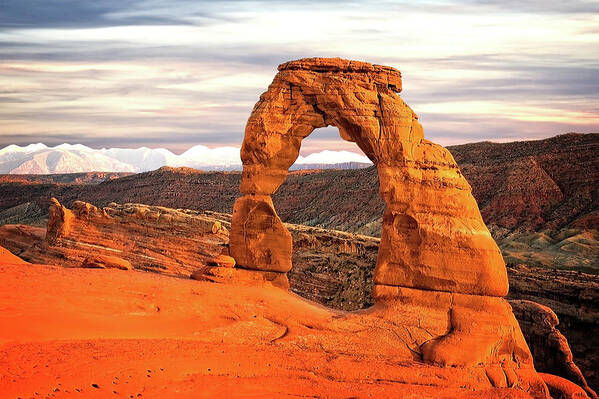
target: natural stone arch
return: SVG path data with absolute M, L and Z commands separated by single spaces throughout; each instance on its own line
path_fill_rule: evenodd
M 348 60 L 312 58 L 288 62 L 279 66 L 279 72 L 253 109 L 247 124 L 241 153 L 243 172 L 240 189 L 243 194 L 235 203 L 230 236 L 230 250 L 239 267 L 266 272 L 286 273 L 291 267 L 292 238 L 275 212 L 271 197 L 285 179 L 289 168 L 298 156 L 302 140 L 317 128 L 333 125 L 337 127 L 342 138 L 356 143 L 378 168 L 380 193 L 386 204 L 383 220 L 381 240 L 374 277 L 374 299 L 400 296 L 400 287 L 490 296 L 504 296 L 508 289 L 506 269 L 500 252 L 484 223 L 470 188 L 448 150 L 425 139 L 417 116 L 398 94 L 401 90 L 401 73 L 393 68 Z

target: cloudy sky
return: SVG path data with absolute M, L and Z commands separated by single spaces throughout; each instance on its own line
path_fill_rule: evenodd
M 287 60 L 313 56 L 340 57 L 390 65 L 402 71 L 404 83 L 402 97 L 419 115 L 427 137 L 444 145 L 485 140 L 504 141 L 541 138 L 571 131 L 599 133 L 599 1 L 438 0 L 434 1 L 301 1 L 95 0 L 0 0 L 0 146 L 41 142 L 48 144 L 80 143 L 95 147 L 164 147 L 179 153 L 197 143 L 211 146 L 240 145 L 246 120 L 255 102 L 273 78 L 277 65 Z M 316 130 L 303 148 L 302 154 L 325 149 L 358 149 L 351 143 L 343 143 L 333 128 Z

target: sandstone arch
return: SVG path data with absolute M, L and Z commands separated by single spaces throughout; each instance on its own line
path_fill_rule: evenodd
M 446 149 L 425 139 L 417 116 L 399 96 L 402 86 L 400 72 L 390 67 L 340 59 L 311 58 L 292 61 L 279 66 L 279 72 L 266 92 L 262 94 L 247 123 L 242 149 L 243 173 L 240 189 L 243 194 L 235 203 L 230 238 L 230 250 L 239 267 L 267 272 L 285 273 L 291 269 L 291 236 L 277 216 L 270 195 L 274 193 L 286 178 L 289 168 L 298 156 L 302 140 L 317 128 L 333 125 L 337 127 L 342 138 L 356 143 L 377 167 L 380 181 L 380 194 L 386 203 L 381 242 L 374 275 L 376 299 L 398 296 L 400 287 L 489 296 L 505 296 L 508 289 L 506 270 L 501 254 L 484 223 L 470 188 L 451 155 Z

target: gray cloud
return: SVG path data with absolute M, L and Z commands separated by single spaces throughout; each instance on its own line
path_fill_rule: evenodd
M 133 25 L 172 25 L 191 24 L 190 21 L 175 13 L 158 15 L 144 10 L 145 6 L 150 6 L 158 3 L 141 0 L 96 0 L 92 1 L 84 0 L 2 0 L 0 3 L 2 10 L 0 14 L 0 28 L 8 29 L 23 28 L 80 28 L 103 27 Z M 197 25 L 198 19 L 207 22 L 216 16 L 200 11 L 200 5 L 205 2 L 193 2 L 189 1 L 182 3 L 196 6 L 182 16 L 194 17 Z M 119 14 L 125 11 L 137 11 L 137 14 Z M 173 8 L 166 8 L 167 4 L 163 3 L 164 10 L 176 10 Z
M 27 133 L 0 130 L 0 146 L 11 144 L 79 142 L 91 146 L 159 146 L 176 149 L 188 144 L 237 145 L 241 142 L 244 126 L 251 109 L 274 75 L 277 65 L 288 60 L 311 56 L 342 56 L 395 66 L 404 72 L 404 98 L 420 115 L 428 136 L 441 141 L 448 139 L 461 142 L 510 137 L 543 137 L 571 130 L 588 131 L 599 130 L 596 124 L 518 121 L 505 117 L 447 113 L 424 113 L 417 111 L 420 104 L 457 101 L 493 101 L 528 104 L 550 104 L 563 109 L 597 114 L 599 95 L 599 59 L 589 43 L 564 55 L 561 50 L 570 50 L 570 42 L 550 45 L 533 53 L 490 47 L 475 53 L 444 55 L 403 52 L 403 45 L 426 37 L 426 28 L 421 32 L 402 31 L 402 20 L 414 12 L 445 15 L 494 15 L 498 13 L 535 15 L 539 13 L 581 17 L 599 11 L 597 2 L 576 1 L 564 3 L 458 0 L 451 2 L 362 2 L 322 1 L 292 2 L 285 0 L 260 1 L 124 0 L 0 0 L 0 72 L 13 88 L 0 89 L 0 123 L 20 121 L 34 127 Z M 337 16 L 343 11 L 343 20 L 349 24 L 333 36 L 302 41 L 302 35 L 286 37 L 285 27 L 271 34 L 288 39 L 265 43 L 259 40 L 243 42 L 215 41 L 203 29 L 226 23 L 244 27 L 251 34 L 255 16 L 261 10 L 303 11 Z M 83 40 L 71 35 L 73 29 L 140 25 L 158 26 L 169 25 L 202 27 L 196 41 L 183 45 L 176 43 L 161 45 L 131 40 Z M 180 114 L 140 106 L 129 111 L 82 104 L 90 98 L 115 97 L 132 98 L 177 99 L 188 108 L 210 105 L 209 112 L 203 109 Z M 186 70 L 179 76 L 156 76 L 151 79 L 93 67 L 103 63 L 167 66 Z M 209 66 L 221 80 L 237 73 L 250 72 L 264 77 L 263 81 L 223 87 L 188 90 L 184 86 L 208 81 L 213 77 L 191 72 Z M 92 67 L 82 70 L 42 70 L 27 65 L 88 63 Z M 26 33 L 42 28 L 51 28 L 61 33 L 60 40 L 48 38 L 31 39 Z M 368 43 L 368 52 L 342 53 L 340 41 Z M 431 73 L 446 69 L 457 71 L 451 79 L 428 78 L 427 67 Z M 316 134 L 314 140 L 330 141 L 338 137 L 335 129 Z M 354 24 L 362 20 L 372 21 L 372 27 Z M 592 34 L 594 29 L 581 27 L 581 34 Z M 26 82 L 22 89 L 14 88 L 12 82 Z M 11 61 L 20 66 L 1 69 Z M 70 132 L 78 122 L 81 126 L 76 134 Z M 378 43 L 385 43 L 384 51 L 377 50 Z M 430 37 L 428 45 L 434 44 L 436 38 Z
M 599 5 L 596 1 L 580 0 L 574 0 L 565 2 L 557 1 L 533 0 L 524 1 L 514 0 L 471 0 L 471 4 L 512 12 L 548 13 L 568 14 L 591 13 L 599 12 Z

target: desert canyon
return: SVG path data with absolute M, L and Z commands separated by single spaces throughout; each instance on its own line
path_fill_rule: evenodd
M 395 68 L 336 58 L 309 58 L 283 63 L 268 90 L 261 95 L 248 120 L 241 152 L 244 172 L 211 174 L 187 169 L 165 168 L 139 175 L 105 173 L 31 179 L 4 176 L 0 182 L 0 268 L 2 272 L 0 326 L 0 392 L 8 398 L 114 397 L 141 398 L 272 398 L 289 397 L 344 398 L 596 398 L 597 337 L 581 336 L 579 325 L 597 327 L 599 284 L 595 275 L 569 270 L 572 261 L 586 271 L 596 270 L 598 159 L 581 151 L 577 160 L 594 165 L 588 172 L 591 183 L 556 184 L 560 151 L 544 152 L 524 144 L 511 149 L 512 169 L 505 168 L 491 146 L 466 146 L 455 152 L 425 139 L 424 130 L 411 108 L 401 99 L 402 75 Z M 288 172 L 298 156 L 303 138 L 325 125 L 338 127 L 342 139 L 355 143 L 374 164 L 372 168 L 346 171 Z M 573 249 L 579 252 L 548 274 L 545 262 L 550 254 Z M 597 149 L 596 138 L 576 135 L 558 138 Z M 564 320 L 576 343 L 574 353 L 561 329 Z M 553 236 L 538 227 L 552 225 Z M 501 182 L 491 182 L 488 175 L 501 176 Z M 323 201 L 318 209 L 305 207 Z M 539 303 L 550 299 L 552 308 Z M 572 212 L 551 212 L 558 207 Z

